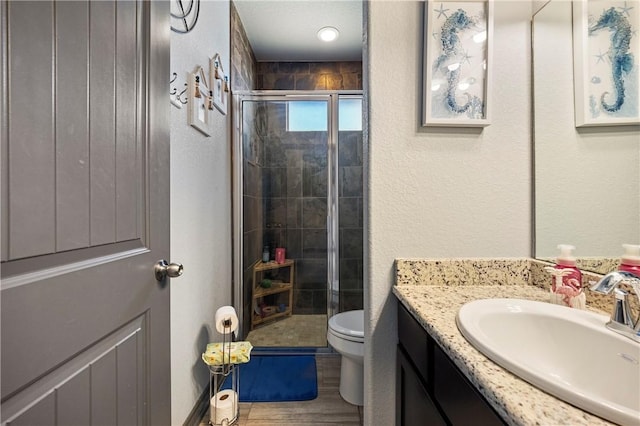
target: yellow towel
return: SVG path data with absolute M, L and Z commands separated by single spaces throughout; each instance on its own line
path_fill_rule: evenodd
M 236 342 L 224 343 L 224 348 L 222 342 L 208 344 L 205 351 L 202 355 L 202 358 L 205 363 L 209 365 L 235 364 L 246 363 L 250 361 L 250 353 L 253 347 L 249 341 L 242 341 L 240 342 Z

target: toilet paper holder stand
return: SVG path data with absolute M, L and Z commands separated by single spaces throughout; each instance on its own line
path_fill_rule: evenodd
M 224 320 L 223 324 L 225 331 L 223 334 L 223 363 L 218 365 L 209 365 L 210 379 L 209 383 L 210 419 L 209 424 L 215 426 L 229 426 L 235 424 L 239 416 L 239 380 L 238 365 L 231 362 L 231 344 L 233 340 L 233 335 L 231 329 L 231 320 Z M 217 395 L 223 392 L 222 387 L 229 376 L 231 379 L 231 413 L 227 410 L 219 409 L 217 405 L 218 399 L 227 398 L 230 396 L 226 394 L 219 398 Z

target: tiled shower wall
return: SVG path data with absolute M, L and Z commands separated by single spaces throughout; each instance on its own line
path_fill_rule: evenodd
M 287 258 L 296 260 L 296 277 L 294 289 L 294 314 L 325 314 L 327 309 L 327 239 L 326 228 L 327 206 L 327 132 L 288 132 L 286 128 L 286 104 L 269 102 L 266 111 L 267 117 L 267 135 L 264 141 L 264 175 L 265 236 L 264 243 L 268 245 L 272 251 L 276 246 L 287 248 Z
M 255 153 L 251 154 L 248 148 L 252 146 L 261 146 L 261 142 L 251 139 L 259 137 L 253 127 L 257 125 L 255 105 L 251 103 L 245 107 L 243 118 L 243 142 L 244 146 L 243 171 L 244 175 L 243 192 L 243 201 L 245 208 L 245 212 L 243 216 L 243 281 L 245 285 L 243 300 L 243 324 L 250 324 L 252 308 L 251 304 L 252 272 L 252 265 L 261 257 L 264 221 L 263 220 L 262 189 L 262 167 L 261 162 L 255 161 Z M 230 9 L 231 54 L 230 81 L 232 93 L 255 89 L 256 73 L 257 66 L 255 58 L 244 28 L 236 8 L 232 1 Z
M 351 62 L 259 62 L 257 68 L 257 89 L 262 90 L 362 90 L 362 62 L 358 61 Z
M 296 260 L 296 278 L 294 294 L 294 314 L 324 314 L 327 308 L 327 230 L 326 226 L 327 208 L 327 132 L 286 132 L 286 108 L 284 103 L 277 104 L 269 103 L 266 109 L 268 134 L 265 138 L 263 180 L 265 235 L 264 243 L 272 249 L 277 246 L 287 248 L 287 257 Z M 363 214 L 362 155 L 362 131 L 339 131 L 338 154 L 339 179 L 338 186 L 339 205 L 340 273 L 340 310 L 363 309 Z
M 231 86 L 232 92 L 236 92 L 240 90 L 245 91 L 256 89 L 257 71 L 257 62 L 238 12 L 233 2 L 231 2 L 230 12 L 231 48 Z
M 245 324 L 251 324 L 252 307 L 251 290 L 253 286 L 253 275 L 252 266 L 261 257 L 264 228 L 263 183 L 263 169 L 258 152 L 252 151 L 252 147 L 260 147 L 264 145 L 256 129 L 260 125 L 259 117 L 264 115 L 258 113 L 259 106 L 254 103 L 247 103 L 244 105 L 243 124 L 243 211 L 243 280 L 245 284 L 243 293 L 244 317 Z
M 363 135 L 361 131 L 340 131 L 338 139 L 338 163 L 339 171 L 338 191 L 340 243 L 339 258 L 340 302 L 340 311 L 363 309 L 363 168 L 363 159 L 362 155 Z

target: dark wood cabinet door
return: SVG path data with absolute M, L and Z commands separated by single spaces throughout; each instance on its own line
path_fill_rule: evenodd
M 397 371 L 396 400 L 397 404 L 396 421 L 396 426 L 446 426 L 446 423 L 437 410 L 426 389 L 423 385 L 416 371 L 403 353 L 402 349 L 398 348 L 397 353 Z
M 484 426 L 503 425 L 504 423 L 482 396 L 465 377 L 438 345 L 434 342 L 433 356 L 434 364 L 433 375 L 434 397 L 447 416 L 452 425 L 467 425 Z

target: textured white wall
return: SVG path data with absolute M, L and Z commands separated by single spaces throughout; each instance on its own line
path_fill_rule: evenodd
M 532 14 L 536 14 L 539 10 L 547 4 L 549 0 L 532 0 Z M 564 0 L 559 0 L 562 1 Z
M 229 118 L 214 110 L 211 137 L 206 137 L 187 123 L 187 105 L 181 109 L 171 108 L 171 256 L 173 261 L 182 262 L 185 268 L 184 276 L 171 281 L 171 342 L 172 424 L 182 424 L 206 386 L 209 376 L 200 356 L 207 342 L 219 340 L 212 323 L 216 308 L 231 303 L 231 229 L 230 138 L 227 123 Z M 224 70 L 230 70 L 229 1 L 202 1 L 199 21 L 193 31 L 183 35 L 171 32 L 171 72 L 178 73 L 180 84 L 186 81 L 188 72 L 192 72 L 198 64 L 208 69 L 208 59 L 216 53 L 222 54 Z
M 420 128 L 422 55 L 421 30 L 423 7 L 421 2 L 374 1 L 369 3 L 369 79 L 370 113 L 369 120 L 368 237 L 369 265 L 366 272 L 368 288 L 365 298 L 366 333 L 365 368 L 365 424 L 394 424 L 395 391 L 396 301 L 392 294 L 394 259 L 400 257 L 518 257 L 531 256 L 531 153 L 530 38 L 531 1 L 495 2 L 495 23 L 493 77 L 493 123 L 483 130 Z

